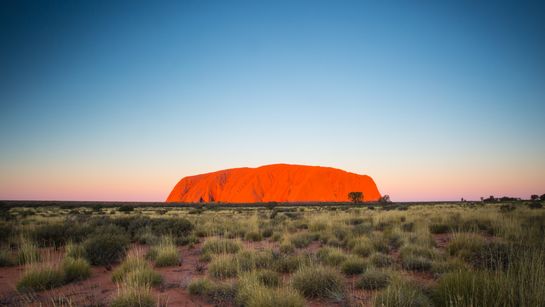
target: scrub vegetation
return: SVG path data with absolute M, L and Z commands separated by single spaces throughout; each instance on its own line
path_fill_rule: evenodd
M 0 302 L 17 305 L 44 298 L 49 302 L 58 300 L 59 296 L 98 283 L 92 282 L 98 273 L 113 285 L 107 295 L 100 296 L 100 304 L 115 306 L 169 306 L 169 296 L 181 293 L 197 304 L 245 306 L 545 306 L 545 209 L 534 202 L 513 201 L 509 203 L 458 203 L 423 205 L 357 203 L 340 205 L 308 206 L 285 206 L 275 204 L 259 207 L 229 207 L 210 204 L 190 207 L 111 207 L 101 206 L 77 207 L 65 206 L 3 207 L 0 222 L 0 275 L 13 274 L 13 286 L 0 293 Z M 85 305 L 76 297 L 70 297 L 73 305 Z

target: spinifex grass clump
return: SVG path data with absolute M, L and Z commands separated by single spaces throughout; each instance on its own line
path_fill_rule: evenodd
M 83 280 L 88 278 L 91 274 L 91 269 L 89 264 L 86 260 L 82 258 L 78 258 L 66 257 L 63 261 L 61 265 L 64 273 L 65 282 L 69 282 Z
M 66 257 L 77 258 L 85 258 L 86 254 L 84 246 L 81 244 L 77 244 L 72 242 L 68 242 L 65 246 L 65 255 Z
M 21 237 L 19 241 L 19 246 L 17 254 L 17 264 L 27 264 L 36 263 L 41 260 L 41 256 L 38 250 L 37 245 L 25 237 Z
M 342 250 L 328 247 L 324 247 L 319 250 L 316 254 L 317 258 L 323 263 L 327 265 L 333 266 L 337 266 L 344 262 L 347 258 L 347 256 Z
M 430 300 L 419 287 L 406 281 L 396 279 L 387 287 L 378 294 L 374 299 L 374 307 L 431 307 L 432 305 Z
M 17 286 L 17 291 L 39 291 L 46 290 L 62 286 L 65 282 L 65 279 L 63 270 L 57 266 L 41 263 L 34 263 L 28 265 L 23 274 L 22 278 L 18 281 Z
M 353 275 L 357 275 L 362 273 L 366 270 L 367 266 L 367 262 L 361 258 L 359 257 L 351 257 L 347 259 L 341 264 L 341 271 L 345 274 L 349 276 Z
M 118 268 L 116 268 L 112 274 L 112 280 L 117 283 L 123 282 L 138 286 L 156 286 L 162 283 L 162 278 L 160 274 L 154 271 L 144 258 L 136 253 L 128 256 Z
M 229 239 L 222 239 L 215 238 L 211 239 L 208 239 L 203 245 L 202 249 L 202 253 L 219 254 L 225 254 L 236 253 L 241 249 L 242 245 L 238 241 L 234 241 Z
M 237 293 L 236 285 L 232 283 L 220 282 L 212 282 L 207 279 L 197 279 L 192 281 L 188 286 L 188 292 L 192 295 L 202 295 L 209 301 L 219 305 L 225 304 L 233 302 Z
M 218 255 L 213 258 L 208 267 L 208 272 L 211 276 L 219 279 L 235 277 L 239 274 L 239 264 L 234 256 L 230 255 Z
M 121 287 L 118 290 L 118 294 L 116 298 L 114 298 L 110 305 L 112 307 L 155 307 L 156 305 L 156 301 L 152 294 L 149 285 L 140 285 L 140 286 L 129 283 L 123 283 Z
M 12 266 L 16 264 L 16 260 L 14 256 L 10 250 L 6 248 L 1 248 L 0 251 L 0 267 L 3 267 Z
M 371 269 L 366 271 L 356 283 L 356 287 L 360 289 L 371 290 L 381 289 L 387 287 L 390 282 L 390 276 L 386 273 L 382 271 L 374 269 Z
M 150 248 L 147 257 L 150 259 L 155 261 L 155 265 L 158 267 L 175 266 L 181 264 L 181 259 L 178 250 L 171 237 L 163 237 L 160 243 Z
M 292 280 L 292 286 L 302 294 L 303 296 L 311 298 L 329 298 L 340 299 L 344 297 L 344 279 L 336 270 L 318 265 L 312 265 L 308 266 L 304 266 L 294 273 Z
M 257 274 L 249 273 L 251 274 L 246 274 L 239 279 L 238 284 L 238 289 L 236 299 L 237 303 L 242 306 L 261 307 L 273 307 L 278 306 L 295 307 L 304 306 L 304 299 L 295 290 L 287 288 L 279 288 L 275 286 L 269 286 L 263 283 L 263 282 Z

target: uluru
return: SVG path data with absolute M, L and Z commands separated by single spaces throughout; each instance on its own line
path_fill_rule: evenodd
M 373 179 L 366 175 L 361 175 L 330 167 L 283 164 L 273 164 L 254 168 L 236 168 L 185 177 L 180 180 L 174 187 L 165 202 L 186 202 L 191 203 L 200 202 L 244 203 L 267 202 L 348 202 L 348 192 L 362 192 L 364 196 L 364 201 L 375 201 L 382 197 Z

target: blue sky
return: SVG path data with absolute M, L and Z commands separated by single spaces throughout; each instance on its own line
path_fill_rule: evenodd
M 528 197 L 530 193 L 545 193 L 545 145 L 542 141 L 545 130 L 545 7 L 540 4 L 516 2 L 473 3 L 469 2 L 434 3 L 335 1 L 251 1 L 115 2 L 52 1 L 35 3 L 22 1 L 2 4 L 0 35 L 0 199 L 163 200 L 180 177 L 225 168 L 262 165 L 277 162 L 331 166 L 373 176 L 381 192 L 390 194 L 394 200 L 415 200 L 476 198 L 492 194 Z

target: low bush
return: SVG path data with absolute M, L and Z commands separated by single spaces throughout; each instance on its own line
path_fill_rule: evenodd
M 91 274 L 91 269 L 89 263 L 85 259 L 79 258 L 65 257 L 63 261 L 61 266 L 64 273 L 65 282 L 80 281 L 89 278 Z
M 370 256 L 369 260 L 375 267 L 380 268 L 391 266 L 394 262 L 394 260 L 391 256 L 381 253 L 375 253 Z
M 37 226 L 35 228 L 32 232 L 31 237 L 41 246 L 51 246 L 56 247 L 63 246 L 69 236 L 66 231 L 67 231 L 67 227 L 63 224 L 59 223 L 50 223 Z
M 342 250 L 328 247 L 324 247 L 319 250 L 316 254 L 317 258 L 323 263 L 332 266 L 337 266 L 339 265 L 347 259 L 347 256 Z
M 255 275 L 251 274 L 243 277 L 239 280 L 236 298 L 237 303 L 242 306 L 257 307 L 274 307 L 278 306 L 295 307 L 300 307 L 304 306 L 304 300 L 295 290 L 284 288 L 270 288 L 265 286 L 258 280 L 257 280 Z
M 270 287 L 276 287 L 280 286 L 281 282 L 281 278 L 279 274 L 276 272 L 269 270 L 263 270 L 255 272 L 256 280 L 262 284 L 263 286 Z
M 501 242 L 497 242 L 493 241 L 485 244 L 481 246 L 477 249 L 470 252 L 469 257 L 468 257 L 471 264 L 477 268 L 495 270 L 503 270 L 507 269 L 511 255 L 511 248 L 508 244 Z
M 178 250 L 171 237 L 164 237 L 159 244 L 152 247 L 150 249 L 147 256 L 150 259 L 155 261 L 155 265 L 158 267 L 174 266 L 179 265 L 181 261 Z
M 299 233 L 294 235 L 290 238 L 290 240 L 291 244 L 297 248 L 304 248 L 308 246 L 313 241 L 313 237 L 311 234 L 307 233 Z
M 230 254 L 238 252 L 241 248 L 240 242 L 227 239 L 219 239 L 216 238 L 212 239 L 208 239 L 203 245 L 202 249 L 202 253 L 221 254 Z
M 19 248 L 17 252 L 16 261 L 19 265 L 35 263 L 41 261 L 41 256 L 39 252 L 38 247 L 34 243 L 27 239 L 21 239 L 19 244 Z
M 128 284 L 132 286 L 156 286 L 162 283 L 162 276 L 151 268 L 145 259 L 137 255 L 129 255 L 121 264 L 121 265 L 114 270 L 112 274 L 112 282 Z
M 350 257 L 341 264 L 341 271 L 346 275 L 357 275 L 362 273 L 366 270 L 367 266 L 367 263 L 362 259 L 358 257 Z
M 445 274 L 439 280 L 434 292 L 434 300 L 437 306 L 508 306 L 512 305 L 508 302 L 507 295 L 510 290 L 507 285 L 504 275 L 490 272 L 480 271 L 473 271 L 464 270 Z
M 118 262 L 125 256 L 130 240 L 123 230 L 118 227 L 112 225 L 104 227 L 99 227 L 83 244 L 85 250 L 86 258 L 94 265 L 109 265 Z
M 306 266 L 301 268 L 293 275 L 292 282 L 292 286 L 304 296 L 310 298 L 333 298 L 338 299 L 344 297 L 344 279 L 338 272 L 330 268 L 315 265 L 313 266 Z
M 153 307 L 157 306 L 154 298 L 151 292 L 151 289 L 147 286 L 141 286 L 123 285 L 120 289 L 117 297 L 113 299 L 110 305 L 112 307 Z
M 212 284 L 208 279 L 196 279 L 191 281 L 188 286 L 188 292 L 192 295 L 203 295 L 207 293 L 210 288 L 211 288 Z
M 420 256 L 410 255 L 409 255 L 402 258 L 402 267 L 407 270 L 418 271 L 427 271 L 431 270 L 432 266 L 432 261 L 426 258 Z
M 249 231 L 251 232 L 247 232 L 245 236 L 245 240 L 250 241 L 257 242 L 263 240 L 263 237 L 261 233 L 257 231 Z
M 239 264 L 232 255 L 219 255 L 214 257 L 208 266 L 208 272 L 212 277 L 221 279 L 235 277 L 239 274 Z
M 432 305 L 430 300 L 421 289 L 406 282 L 402 281 L 394 281 L 374 298 L 374 307 L 431 307 Z
M 386 287 L 390 283 L 390 279 L 389 275 L 384 272 L 378 270 L 370 269 L 365 272 L 357 282 L 356 285 L 357 289 L 374 290 L 381 289 Z
M 197 279 L 190 282 L 188 286 L 188 292 L 192 295 L 201 295 L 207 298 L 208 301 L 213 302 L 219 305 L 228 303 L 233 301 L 237 292 L 235 285 L 227 283 L 214 283 L 206 279 Z
M 16 260 L 12 253 L 7 249 L 0 249 L 0 267 L 4 267 L 13 266 L 16 264 Z
M 450 226 L 446 224 L 438 223 L 434 223 L 429 225 L 429 229 L 432 234 L 441 234 L 450 232 Z
M 374 245 L 372 241 L 367 238 L 359 238 L 359 239 L 355 241 L 352 243 L 353 247 L 351 249 L 352 253 L 364 257 L 370 256 L 369 255 L 374 252 Z
M 62 286 L 65 283 L 63 271 L 56 267 L 52 267 L 43 265 L 31 265 L 23 274 L 22 278 L 18 282 L 16 286 L 17 290 L 22 292 L 31 291 L 39 291 L 46 290 Z
M 298 255 L 288 255 L 286 256 L 282 256 L 278 258 L 274 264 L 274 268 L 276 272 L 283 273 L 292 273 L 299 269 L 299 268 L 304 265 L 309 261 L 306 257 Z
M 293 244 L 289 243 L 282 243 L 279 248 L 280 252 L 286 254 L 291 254 L 295 252 L 295 248 Z
M 85 258 L 86 256 L 86 252 L 84 246 L 81 244 L 77 244 L 72 242 L 68 242 L 65 246 L 65 257 L 78 258 Z
M 452 240 L 448 243 L 447 250 L 450 255 L 462 257 L 461 258 L 467 260 L 474 254 L 481 250 L 485 244 L 485 240 L 480 236 L 475 234 L 470 234 L 460 233 L 453 236 Z

